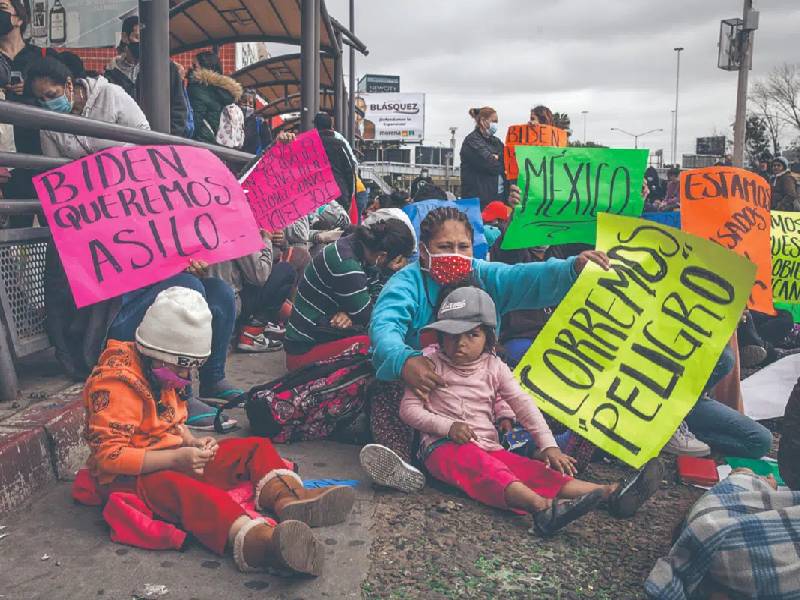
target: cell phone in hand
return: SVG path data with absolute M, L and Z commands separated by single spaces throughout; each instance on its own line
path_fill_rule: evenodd
M 10 74 L 9 84 L 12 85 L 16 85 L 22 83 L 23 79 L 22 78 L 22 73 L 19 71 L 11 71 Z

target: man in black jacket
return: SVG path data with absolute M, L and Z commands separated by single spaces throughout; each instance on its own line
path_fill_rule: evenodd
M 121 53 L 110 62 L 104 74 L 109 81 L 121 87 L 141 105 L 141 99 L 148 91 L 141 89 L 139 77 L 140 73 L 139 64 L 141 54 L 139 17 L 134 15 L 126 18 L 122 23 L 121 38 Z M 170 61 L 170 134 L 178 136 L 184 136 L 186 131 L 187 109 L 183 91 L 183 83 L 178 69 L 174 62 Z
M 349 153 L 345 146 L 345 141 L 336 137 L 331 116 L 324 113 L 318 113 L 314 119 L 314 125 L 320 135 L 324 149 L 331 165 L 334 177 L 340 190 L 341 194 L 336 200 L 345 210 L 349 211 L 355 185 L 354 177 L 355 167 L 350 158 Z

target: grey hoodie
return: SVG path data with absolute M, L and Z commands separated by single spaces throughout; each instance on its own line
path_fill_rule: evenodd
M 81 116 L 95 120 L 146 130 L 150 129 L 149 124 L 143 112 L 132 98 L 120 87 L 110 83 L 102 75 L 95 78 L 79 79 L 76 84 L 83 86 L 87 93 L 87 100 Z M 128 145 L 117 141 L 106 140 L 66 133 L 41 130 L 40 135 L 43 154 L 49 156 L 77 159 L 110 147 Z

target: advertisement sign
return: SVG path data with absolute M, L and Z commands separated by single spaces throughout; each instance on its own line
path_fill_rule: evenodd
M 396 93 L 400 92 L 400 76 L 386 75 L 366 74 L 358 81 L 357 92 L 380 93 Z
M 105 0 L 101 3 L 94 0 L 27 0 L 31 21 L 28 30 L 31 42 L 41 47 L 63 47 L 76 48 L 109 47 L 118 45 L 122 21 L 125 17 L 138 12 L 138 0 Z
M 357 135 L 365 140 L 384 141 L 421 142 L 424 138 L 424 111 L 425 95 L 421 93 L 364 93 L 356 96 L 355 100 L 357 109 L 356 120 Z M 364 115 L 358 114 L 359 110 Z

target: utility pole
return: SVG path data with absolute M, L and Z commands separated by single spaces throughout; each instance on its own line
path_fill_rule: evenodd
M 674 50 L 677 56 L 676 81 L 675 104 L 674 122 L 673 145 L 672 153 L 673 155 L 673 164 L 677 164 L 681 161 L 678 160 L 678 116 L 679 94 L 680 57 L 680 53 L 685 49 L 682 47 L 675 47 Z
M 583 116 L 583 139 L 584 145 L 586 144 L 587 136 L 586 131 L 587 115 L 589 111 L 587 110 L 582 110 L 581 113 Z
M 351 44 L 349 47 L 349 84 L 347 138 L 352 148 L 355 149 L 355 139 L 356 135 L 355 126 L 355 96 L 356 92 L 355 57 L 355 49 Z M 349 28 L 351 34 L 355 35 L 355 0 L 349 0 Z
M 455 134 L 458 128 L 454 127 L 450 127 L 449 130 L 451 135 L 450 142 L 450 146 L 451 152 L 446 166 L 447 172 L 446 170 L 447 175 L 446 182 L 447 191 L 452 191 L 450 184 L 451 175 L 455 174 L 454 173 L 454 156 L 456 143 Z
M 746 107 L 749 72 L 752 54 L 754 32 L 758 26 L 758 12 L 753 10 L 753 0 L 744 0 L 743 15 L 743 26 L 738 38 L 738 50 L 740 62 L 738 69 L 737 98 L 734 126 L 734 147 L 732 161 L 735 167 L 744 167 L 744 152 L 746 128 Z
M 671 118 L 670 129 L 670 162 L 673 166 L 675 163 L 675 147 L 674 143 L 675 123 L 675 111 L 671 109 L 671 113 L 670 118 Z

